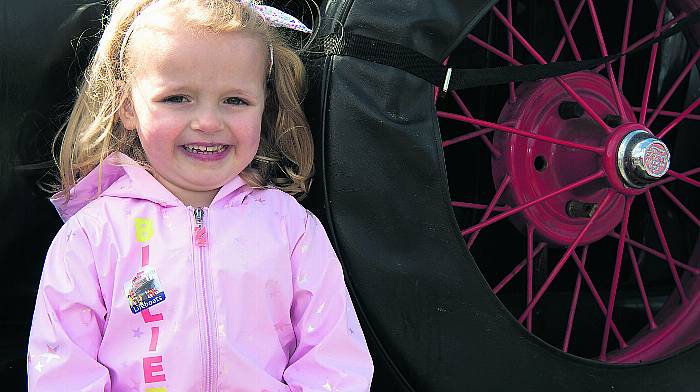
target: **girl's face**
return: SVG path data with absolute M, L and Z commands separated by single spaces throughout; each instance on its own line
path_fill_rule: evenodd
M 259 144 L 265 97 L 265 83 L 268 67 L 269 52 L 266 44 L 258 37 L 242 32 L 217 33 L 201 30 L 195 31 L 179 28 L 175 20 L 165 20 L 134 32 L 131 38 L 132 63 L 136 65 L 130 97 L 118 112 L 125 129 L 135 129 L 157 180 L 188 206 L 208 206 L 220 188 L 246 168 L 255 156 Z

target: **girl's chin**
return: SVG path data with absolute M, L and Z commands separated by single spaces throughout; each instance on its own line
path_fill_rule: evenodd
M 179 193 L 198 194 L 216 193 L 223 186 L 232 180 L 236 175 L 224 177 L 217 175 L 212 176 L 202 173 L 189 172 L 179 175 L 175 178 L 171 178 L 167 179 L 157 173 L 153 176 L 169 190 L 176 195 Z

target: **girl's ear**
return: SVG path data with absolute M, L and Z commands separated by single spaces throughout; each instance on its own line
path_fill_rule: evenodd
M 118 113 L 119 119 L 123 126 L 127 130 L 133 130 L 137 129 L 138 124 L 138 120 L 136 115 L 131 97 L 127 96 L 123 99 L 119 108 Z
M 129 90 L 123 80 L 116 80 L 116 86 L 117 92 L 120 103 L 119 108 L 117 113 L 119 121 L 120 121 L 126 130 L 135 130 L 138 125 L 137 117 L 134 108 L 133 102 L 130 96 Z

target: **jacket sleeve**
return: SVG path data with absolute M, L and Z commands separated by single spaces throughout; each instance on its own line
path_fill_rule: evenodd
M 99 363 L 96 358 L 102 339 L 107 312 L 99 286 L 92 249 L 82 228 L 72 219 L 67 222 L 59 232 L 50 247 L 44 265 L 36 302 L 30 334 L 27 360 L 28 382 L 28 391 L 62 391 L 105 392 L 111 390 L 109 370 Z
M 373 372 L 373 364 L 361 329 L 344 281 L 342 269 L 323 227 L 315 216 L 307 212 L 306 230 L 296 244 L 292 253 L 292 268 L 294 295 L 291 313 L 293 326 L 296 336 L 297 346 L 284 373 L 284 378 L 292 392 L 369 391 Z

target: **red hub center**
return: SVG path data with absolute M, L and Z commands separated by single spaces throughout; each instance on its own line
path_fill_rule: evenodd
M 520 230 L 532 225 L 541 241 L 564 246 L 572 244 L 611 187 L 619 193 L 599 215 L 593 225 L 578 244 L 583 245 L 597 241 L 612 231 L 622 218 L 624 201 L 624 195 L 637 194 L 644 191 L 643 187 L 631 187 L 624 179 L 618 167 L 618 148 L 625 137 L 632 132 L 647 129 L 638 124 L 621 124 L 621 119 L 616 114 L 615 102 L 608 79 L 591 72 L 580 72 L 563 77 L 567 84 L 602 118 L 615 130 L 609 133 L 585 114 L 555 79 L 520 84 L 516 102 L 506 104 L 499 118 L 501 124 L 558 140 L 604 149 L 602 156 L 591 151 L 502 132 L 494 134 L 494 144 L 501 154 L 492 158 L 492 171 L 496 189 L 506 180 L 510 182 L 501 200 L 510 205 L 522 205 L 559 190 L 583 178 L 603 172 L 605 176 L 584 186 L 562 192 L 515 215 L 511 219 Z M 622 103 L 628 118 L 635 118 L 631 106 L 623 96 Z M 664 164 L 656 153 L 656 159 L 650 170 Z M 647 151 L 657 151 L 654 146 Z

